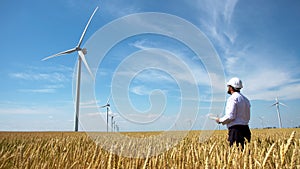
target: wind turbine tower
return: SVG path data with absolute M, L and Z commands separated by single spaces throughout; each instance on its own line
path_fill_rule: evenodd
M 91 71 L 89 67 L 85 58 L 85 56 L 87 53 L 87 49 L 85 48 L 81 48 L 81 45 L 86 32 L 89 25 L 94 15 L 98 9 L 98 7 L 96 7 L 89 19 L 87 24 L 84 30 L 76 47 L 50 56 L 43 59 L 42 60 L 42 61 L 47 60 L 51 58 L 57 57 L 63 55 L 70 54 L 77 51 L 78 53 L 77 73 L 76 91 L 75 116 L 75 129 L 76 133 L 78 130 L 79 112 L 80 106 L 79 108 L 80 102 L 80 89 L 81 71 L 81 62 L 83 62 L 86 68 L 93 79 L 94 79 L 94 76 Z
M 257 117 L 261 120 L 262 128 L 263 130 L 264 128 L 264 117 L 262 116 Z
M 111 113 L 110 115 L 111 117 L 111 132 L 113 132 L 114 128 L 114 114 Z
M 278 97 L 275 98 L 275 103 L 270 106 L 276 106 L 277 113 L 279 122 L 279 127 L 282 128 L 281 116 L 280 115 L 279 105 L 285 106 L 288 107 L 286 105 L 278 101 Z
M 109 102 L 110 96 L 107 101 L 106 105 L 99 107 L 102 108 L 106 108 L 106 123 L 107 133 L 108 131 L 108 118 L 110 110 L 110 106 Z

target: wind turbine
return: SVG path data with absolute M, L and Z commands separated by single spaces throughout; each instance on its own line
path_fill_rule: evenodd
M 94 79 L 94 76 L 89 67 L 85 58 L 85 56 L 87 53 L 87 49 L 85 48 L 81 48 L 82 41 L 84 37 L 88 27 L 94 15 L 98 9 L 98 7 L 96 7 L 89 19 L 87 24 L 81 36 L 77 45 L 73 48 L 56 54 L 50 56 L 43 59 L 41 60 L 43 61 L 56 57 L 63 55 L 70 54 L 77 51 L 78 53 L 77 75 L 76 92 L 76 97 L 75 116 L 75 131 L 78 131 L 79 109 L 80 99 L 80 89 L 81 71 L 81 62 L 83 62 L 86 68 L 93 79 Z
M 282 128 L 282 124 L 280 115 L 279 106 L 280 105 L 288 107 L 286 105 L 278 101 L 278 97 L 275 98 L 275 103 L 270 106 L 276 106 L 277 113 L 279 122 L 279 127 Z
M 111 132 L 114 132 L 114 123 L 115 125 L 114 117 L 115 117 L 113 113 L 110 114 L 111 118 Z
M 116 131 L 115 130 L 116 121 L 113 121 L 112 124 L 112 132 Z
M 111 119 L 112 132 L 114 132 L 116 127 L 116 118 L 119 117 L 121 117 L 116 113 L 111 113 L 113 112 L 110 113 Z
M 106 105 L 99 107 L 102 108 L 106 108 L 106 119 L 107 129 L 107 133 L 108 131 L 108 118 L 110 110 L 110 104 L 109 103 L 110 97 L 109 97 L 106 103 Z
M 115 115 L 111 112 L 110 114 L 111 118 L 111 130 L 113 133 L 114 127 L 114 119 Z
M 262 116 L 257 117 L 261 120 L 262 125 L 262 129 L 264 129 L 264 117 Z
M 119 132 L 119 125 L 115 123 L 115 131 Z

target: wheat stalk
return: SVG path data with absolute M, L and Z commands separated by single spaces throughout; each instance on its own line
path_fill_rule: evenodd
M 205 160 L 205 169 L 209 169 L 209 160 L 208 155 Z
M 289 148 L 291 144 L 294 139 L 295 135 L 295 131 L 293 131 L 288 140 L 286 144 L 284 145 L 282 145 L 281 153 L 282 151 L 281 158 L 281 165 L 284 165 L 285 161 L 285 155 Z
M 110 150 L 109 153 L 108 161 L 107 168 L 109 169 L 114 168 L 112 166 L 112 162 L 113 150 L 113 146 L 115 145 L 112 145 Z
M 244 151 L 243 152 L 244 159 L 242 160 L 244 160 L 243 163 L 243 168 L 246 169 L 248 168 L 248 162 L 249 164 L 248 159 L 249 159 L 248 154 L 248 148 L 249 144 L 248 143 L 245 147 Z
M 296 162 L 298 154 L 298 147 L 296 143 L 295 142 L 295 147 L 294 147 L 291 159 L 290 168 L 291 169 L 295 168 L 296 166 Z
M 121 146 L 121 150 L 120 151 L 117 165 L 117 169 L 121 168 L 122 156 L 123 151 L 124 147 L 125 146 Z
M 249 169 L 252 169 L 253 167 L 253 160 L 252 162 L 253 157 L 252 159 L 252 154 L 250 152 L 249 159 Z
M 268 159 L 270 158 L 270 155 L 275 145 L 275 143 L 272 144 L 272 145 L 266 154 L 266 155 L 263 161 L 262 166 L 264 168 Z
M 149 146 L 148 151 L 143 167 L 143 169 L 146 169 L 147 168 L 147 164 L 149 160 L 149 158 L 151 151 L 151 146 L 150 148 Z
M 262 168 L 262 167 L 260 163 L 257 159 L 254 158 L 255 164 L 256 164 L 259 166 L 256 168 L 260 167 L 258 168 Z

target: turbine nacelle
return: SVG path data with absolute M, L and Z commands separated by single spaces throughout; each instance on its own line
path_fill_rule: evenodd
M 85 56 L 87 54 L 87 50 L 88 49 L 85 48 L 81 49 L 81 50 Z
M 102 106 L 99 108 L 104 108 L 108 107 L 109 109 L 110 105 L 109 103 L 107 104 Z
M 74 51 L 78 51 L 76 52 L 81 51 L 82 51 L 82 52 L 85 56 L 87 53 L 87 49 L 86 48 L 76 47 Z

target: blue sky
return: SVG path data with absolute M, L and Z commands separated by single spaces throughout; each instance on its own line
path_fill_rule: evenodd
M 85 89 L 86 84 L 94 85 L 93 91 L 95 96 L 94 100 L 85 99 L 84 93 L 81 104 L 82 110 L 82 120 L 82 128 L 89 128 L 88 124 L 97 124 L 100 131 L 106 131 L 104 121 L 105 109 L 91 109 L 105 104 L 108 97 L 115 92 L 111 101 L 111 109 L 113 113 L 120 113 L 116 119 L 121 131 L 150 130 L 167 130 L 172 126 L 177 129 L 186 129 L 194 122 L 193 129 L 203 129 L 206 114 L 211 110 L 216 114 L 222 114 L 226 91 L 222 73 L 208 76 L 208 67 L 214 69 L 214 65 L 208 65 L 202 60 L 197 58 L 197 53 L 188 45 L 173 37 L 152 33 L 136 35 L 123 39 L 108 51 L 99 64 L 93 63 L 94 46 L 107 44 L 109 40 L 126 31 L 138 22 L 134 19 L 124 27 L 113 27 L 109 33 L 97 39 L 103 29 L 113 21 L 131 14 L 140 14 L 146 12 L 164 13 L 181 18 L 201 31 L 214 48 L 217 55 L 221 62 L 225 82 L 232 77 L 237 76 L 243 80 L 244 86 L 242 92 L 250 99 L 252 104 L 250 126 L 253 128 L 265 126 L 278 126 L 276 110 L 272 105 L 276 96 L 289 107 L 281 107 L 282 127 L 300 126 L 299 106 L 300 96 L 300 45 L 298 41 L 300 37 L 299 10 L 300 2 L 296 0 L 280 1 L 252 1 L 178 0 L 152 1 L 140 0 L 120 1 L 114 0 L 92 1 L 37 1 L 31 0 L 27 1 L 3 0 L 0 6 L 0 19 L 2 23 L 0 28 L 2 65 L 0 69 L 1 80 L 0 87 L 0 130 L 28 131 L 43 130 L 73 130 L 74 126 L 74 80 L 73 76 L 76 69 L 77 54 L 68 55 L 41 62 L 44 57 L 73 47 L 77 44 L 86 22 L 97 5 L 99 8 L 90 25 L 83 43 L 88 50 L 87 58 L 96 76 L 96 83 L 91 83 L 89 77 L 83 73 L 83 92 L 91 89 Z M 127 94 L 121 95 L 122 77 L 133 76 L 126 90 Z M 217 93 L 216 104 L 211 107 L 212 89 Z M 196 92 L 181 93 L 191 84 L 190 88 L 197 87 Z M 162 66 L 143 69 L 138 69 L 138 66 L 148 66 L 152 64 Z M 185 111 L 181 114 L 177 114 L 180 107 Z M 129 105 L 122 99 L 129 99 Z M 142 70 L 132 74 L 133 70 Z M 148 59 L 149 55 L 154 55 Z M 171 58 L 172 62 L 167 61 Z M 138 55 L 138 59 L 134 59 Z

